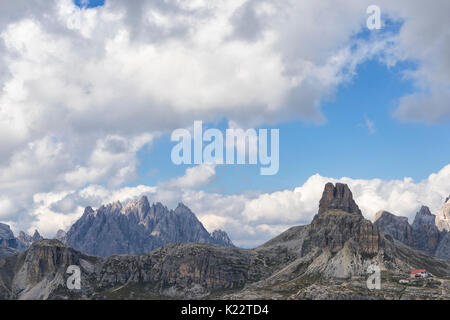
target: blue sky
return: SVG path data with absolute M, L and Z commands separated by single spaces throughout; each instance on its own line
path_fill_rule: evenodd
M 323 103 L 322 110 L 326 120 L 323 124 L 308 123 L 303 121 L 286 122 L 267 128 L 280 128 L 280 170 L 276 176 L 259 176 L 259 166 L 221 166 L 217 168 L 218 178 L 213 184 L 207 187 L 208 190 L 220 190 L 226 193 L 234 193 L 246 190 L 274 191 L 278 189 L 293 188 L 304 183 L 312 175 L 318 173 L 324 176 L 335 177 L 349 177 L 357 179 L 371 179 L 378 178 L 388 180 L 411 177 L 417 181 L 424 179 L 432 172 L 436 172 L 447 164 L 450 157 L 450 148 L 443 147 L 450 142 L 450 132 L 448 124 L 404 123 L 393 117 L 392 113 L 398 103 L 399 98 L 414 91 L 413 83 L 404 77 L 405 70 L 415 69 L 413 63 L 405 63 L 389 68 L 375 60 L 364 62 L 356 69 L 357 74 L 351 82 L 340 86 L 334 98 L 330 101 Z M 170 150 L 176 143 L 170 141 L 169 136 L 163 136 L 151 149 L 145 148 L 139 153 L 139 165 L 140 178 L 135 184 L 153 184 L 181 175 L 188 166 L 175 166 L 170 160 Z M 224 131 L 226 127 L 226 120 L 215 124 L 208 124 Z M 372 132 L 366 123 L 367 119 L 375 124 Z
M 447 123 L 432 124 L 403 122 L 393 116 L 401 97 L 415 92 L 414 82 L 406 77 L 405 72 L 417 70 L 414 61 L 402 61 L 390 68 L 376 57 L 364 62 L 357 67 L 355 76 L 348 82 L 339 85 L 333 97 L 321 102 L 321 109 L 326 121 L 320 124 L 302 120 L 283 122 L 271 126 L 264 124 L 258 128 L 280 128 L 280 170 L 276 176 L 260 176 L 258 166 L 243 165 L 220 166 L 216 168 L 217 176 L 211 184 L 199 188 L 207 191 L 232 194 L 250 190 L 268 192 L 283 189 L 291 189 L 302 184 L 311 176 L 317 173 L 329 177 L 350 177 L 356 179 L 378 179 L 392 180 L 410 177 L 417 181 L 427 178 L 431 172 L 436 172 L 447 164 L 450 157 L 450 148 L 442 147 L 450 141 L 450 131 Z M 189 166 L 185 165 L 175 166 L 170 159 L 171 148 L 176 144 L 170 141 L 169 135 L 165 134 L 153 142 L 152 148 L 145 146 L 138 153 L 138 179 L 129 182 L 127 186 L 136 186 L 140 184 L 154 185 L 182 175 Z M 388 16 L 383 16 L 383 29 L 379 31 L 364 29 L 352 38 L 367 40 L 375 34 L 398 34 L 403 22 L 390 20 Z M 227 127 L 228 119 L 223 118 L 216 123 L 205 123 L 205 126 L 218 128 L 224 132 Z M 91 0 L 87 6 L 93 8 L 104 4 L 103 0 Z M 76 5 L 82 6 L 80 0 L 75 0 Z

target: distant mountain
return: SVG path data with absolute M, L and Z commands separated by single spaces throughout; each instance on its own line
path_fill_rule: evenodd
M 381 210 L 375 214 L 374 224 L 379 227 L 382 232 L 393 237 L 393 238 L 398 240 L 410 246 L 414 246 L 413 233 L 413 229 L 409 223 L 407 217 L 403 217 L 397 216 L 387 211 Z
M 169 243 L 185 243 L 189 242 L 214 244 L 231 247 L 235 247 L 224 231 L 216 231 L 210 234 L 189 208 L 180 203 L 175 210 L 171 210 L 159 203 L 150 205 L 146 196 L 138 200 L 130 202 L 124 206 L 119 202 L 102 206 L 95 211 L 90 207 L 86 208 L 81 218 L 73 224 L 67 234 L 59 233 L 60 239 L 70 246 L 85 253 L 104 257 L 119 254 L 142 254 L 153 250 Z
M 17 239 L 23 248 L 28 248 L 32 243 L 43 239 L 43 238 L 36 229 L 33 235 L 34 236 L 31 236 L 22 231 L 20 231 L 18 236 Z
M 40 235 L 36 229 L 33 236 L 30 236 L 23 231 L 19 232 L 19 236 L 16 238 L 10 228 L 10 226 L 2 223 L 0 223 L 0 258 L 15 254 L 19 252 L 27 249 L 33 242 L 38 241 L 44 239 Z
M 0 260 L 0 299 L 169 299 L 173 298 L 192 299 L 206 298 L 221 299 L 449 299 L 448 282 L 450 275 L 450 261 L 439 260 L 424 252 L 416 250 L 381 232 L 378 226 L 365 219 L 354 201 L 348 185 L 334 184 L 326 184 L 317 214 L 310 225 L 293 227 L 258 248 L 250 250 L 200 243 L 172 243 L 142 255 L 116 255 L 105 258 L 92 256 L 82 253 L 56 240 L 42 240 L 34 243 L 27 251 Z M 103 234 L 98 240 L 104 241 L 107 232 L 115 233 L 119 227 L 123 236 L 128 235 L 123 230 L 134 231 L 153 224 L 154 236 L 166 234 L 166 229 L 179 230 L 174 225 L 161 222 L 176 219 L 194 221 L 187 208 L 181 205 L 173 212 L 158 204 L 149 207 L 144 198 L 137 202 L 124 207 L 117 203 L 100 208 L 96 211 L 87 209 L 83 220 L 75 227 L 90 226 L 85 233 L 79 233 L 80 237 L 91 238 L 90 228 Z M 412 269 L 427 269 L 433 279 L 418 286 L 400 284 L 398 280 L 408 278 Z M 71 290 L 66 287 L 67 269 L 71 265 L 79 266 L 81 271 L 81 290 Z M 382 286 L 379 290 L 369 290 L 366 284 L 369 266 L 379 267 Z M 205 232 L 199 230 L 197 236 L 207 237 Z M 136 223 L 118 224 L 122 220 Z
M 432 214 L 429 208 L 423 205 L 416 214 L 413 224 L 410 225 L 406 217 L 400 217 L 386 211 L 381 211 L 376 214 L 374 224 L 379 227 L 382 232 L 389 235 L 405 244 L 443 259 L 450 259 L 450 233 L 444 230 L 440 232 L 437 226 L 436 215 Z
M 67 233 L 63 230 L 58 230 L 54 238 L 64 243 L 66 241 Z
M 210 234 L 211 236 L 216 242 L 226 246 L 233 247 L 234 247 L 234 245 L 228 236 L 228 234 L 224 231 L 219 229 L 214 231 Z

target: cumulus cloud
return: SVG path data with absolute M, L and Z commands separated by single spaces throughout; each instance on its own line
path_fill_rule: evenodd
M 187 169 L 185 175 L 181 177 L 170 180 L 166 184 L 167 187 L 186 188 L 195 188 L 203 186 L 209 184 L 214 180 L 216 176 L 215 165 L 209 164 L 204 164 Z
M 353 78 L 357 65 L 368 59 L 381 56 L 382 61 L 390 65 L 403 61 L 413 61 L 418 67 L 406 75 L 414 81 L 417 91 L 401 99 L 394 115 L 403 121 L 443 122 L 449 119 L 448 101 L 450 84 L 448 1 L 379 1 L 383 14 L 402 23 L 398 34 L 376 34 L 366 41 L 354 36 L 365 29 L 366 9 L 370 1 L 256 1 L 252 0 L 212 1 L 130 1 L 108 0 L 105 6 L 80 10 L 71 1 L 17 0 L 4 2 L 0 14 L 0 176 L 0 217 L 20 227 L 38 226 L 48 231 L 58 226 L 67 226 L 80 211 L 81 203 L 106 201 L 112 194 L 118 198 L 138 192 L 122 187 L 136 176 L 137 152 L 151 143 L 158 136 L 176 128 L 189 126 L 194 120 L 213 121 L 224 118 L 245 127 L 296 119 L 318 122 L 325 121 L 320 109 L 322 101 L 333 96 L 339 85 Z M 233 228 L 239 225 L 243 216 L 249 222 L 239 232 L 238 239 L 244 239 L 245 235 L 270 234 L 291 223 L 307 221 L 314 209 L 307 189 L 280 191 L 273 194 L 232 196 L 233 206 L 221 202 L 222 196 L 187 190 L 211 182 L 215 175 L 213 168 L 193 168 L 183 177 L 148 191 L 169 202 L 178 197 L 195 206 L 193 198 L 224 204 L 221 211 L 212 205 L 197 206 L 199 213 L 211 223 L 230 207 L 239 212 L 227 220 Z M 367 199 L 368 204 L 388 206 L 381 196 Z M 410 200 L 417 191 L 396 191 L 406 200 Z M 277 222 L 275 211 L 278 206 L 290 213 L 282 213 L 283 219 Z M 49 205 L 37 195 L 52 195 Z M 405 190 L 418 184 L 404 180 Z M 173 185 L 183 186 L 184 191 L 177 190 Z M 380 192 L 373 180 L 371 186 Z M 291 216 L 296 209 L 300 216 Z
M 97 207 L 103 204 L 118 201 L 124 203 L 144 195 L 148 196 L 151 202 L 161 202 L 173 209 L 180 200 L 190 207 L 209 231 L 219 228 L 227 231 L 234 242 L 240 246 L 251 247 L 259 245 L 292 226 L 308 224 L 318 211 L 318 204 L 326 182 L 340 182 L 348 184 L 358 205 L 367 219 L 372 220 L 378 210 L 387 210 L 398 215 L 408 217 L 411 222 L 421 205 L 428 205 L 432 212 L 436 212 L 450 192 L 450 164 L 438 172 L 432 174 L 426 179 L 416 182 L 409 178 L 401 180 L 385 180 L 375 179 L 367 180 L 344 177 L 340 178 L 325 177 L 318 174 L 311 176 L 304 184 L 293 189 L 283 190 L 267 193 L 259 193 L 223 194 L 182 187 L 177 188 L 174 184 L 163 183 L 157 186 L 142 186 L 112 189 L 94 185 L 75 191 L 40 194 L 35 196 L 33 214 L 36 218 L 28 230 L 36 228 L 51 236 L 60 228 L 67 229 L 82 213 L 85 205 Z M 201 171 L 204 167 L 198 166 L 187 170 L 197 169 Z M 191 174 L 187 172 L 179 181 Z M 46 224 L 49 219 L 53 223 Z

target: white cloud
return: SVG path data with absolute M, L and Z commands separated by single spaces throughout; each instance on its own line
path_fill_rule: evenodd
M 215 165 L 209 164 L 201 164 L 201 165 L 190 168 L 187 169 L 185 175 L 181 177 L 173 179 L 166 183 L 166 187 L 187 188 L 195 188 L 210 184 L 214 180 L 216 176 Z
M 102 204 L 114 202 L 118 200 L 123 203 L 144 195 L 149 197 L 150 202 L 160 202 L 172 209 L 181 201 L 191 208 L 209 231 L 219 228 L 227 231 L 234 242 L 239 245 L 249 247 L 261 244 L 290 227 L 295 225 L 308 224 L 317 212 L 319 202 L 324 186 L 327 182 L 340 182 L 348 184 L 358 205 L 367 219 L 373 220 L 376 212 L 382 209 L 387 210 L 395 214 L 408 217 L 411 222 L 421 205 L 428 205 L 434 213 L 439 209 L 450 192 L 450 164 L 422 181 L 415 182 L 410 177 L 399 180 L 386 180 L 376 179 L 366 180 L 343 177 L 339 179 L 326 177 L 317 174 L 312 176 L 302 185 L 291 190 L 282 190 L 270 193 L 244 193 L 231 195 L 207 192 L 190 188 L 178 188 L 173 184 L 162 183 L 158 186 L 142 186 L 111 189 L 96 185 L 92 185 L 77 191 L 40 194 L 35 196 L 32 214 L 35 218 L 27 229 L 31 230 L 38 229 L 48 236 L 52 236 L 58 228 L 66 228 L 81 215 L 85 206 L 98 207 Z M 190 175 L 186 173 L 180 180 Z M 44 222 L 52 220 L 48 225 Z
M 365 123 L 365 124 L 370 134 L 374 134 L 376 131 L 375 122 L 368 117 L 366 116 L 364 117 Z
M 319 122 L 325 120 L 319 108 L 322 101 L 333 96 L 339 85 L 352 78 L 359 63 L 377 56 L 390 65 L 403 61 L 414 61 L 418 68 L 408 75 L 415 83 L 418 92 L 402 98 L 394 115 L 404 121 L 442 122 L 449 118 L 448 104 L 450 78 L 448 1 L 380 1 L 381 12 L 403 22 L 399 34 L 374 36 L 366 42 L 353 37 L 365 28 L 366 10 L 371 1 L 265 1 L 242 0 L 222 1 L 128 1 L 108 0 L 105 7 L 83 10 L 79 29 L 68 29 L 67 24 L 76 10 L 72 1 L 15 0 L 2 3 L 0 14 L 0 157 L 0 216 L 20 227 L 28 228 L 36 222 L 48 232 L 57 226 L 66 226 L 79 212 L 79 203 L 104 201 L 113 196 L 127 198 L 142 189 L 123 189 L 123 185 L 136 176 L 137 152 L 161 133 L 192 124 L 193 120 L 214 121 L 225 118 L 244 127 L 295 119 Z M 310 219 L 314 211 L 317 190 L 325 178 L 314 176 L 303 186 L 270 194 L 225 196 L 160 186 L 143 188 L 166 203 L 181 197 L 213 226 L 212 216 L 225 217 L 240 239 L 255 241 L 259 230 L 267 236 L 273 231 L 259 223 L 275 228 Z M 406 214 L 418 204 L 419 190 L 426 189 L 428 203 L 435 205 L 438 199 L 427 187 L 446 184 L 406 181 L 385 182 L 377 180 L 353 183 L 356 190 L 365 189 L 367 193 L 361 196 L 361 206 L 370 210 L 376 206 Z M 169 182 L 187 189 L 211 182 L 216 172 L 207 168 L 193 168 L 186 176 Z M 35 203 L 33 197 L 38 194 L 59 194 L 68 190 L 78 198 L 55 201 L 53 214 Z M 197 204 L 200 200 L 211 203 Z

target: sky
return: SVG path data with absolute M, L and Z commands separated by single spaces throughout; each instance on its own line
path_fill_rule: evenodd
M 81 215 L 85 206 L 97 207 L 102 204 L 119 200 L 124 203 L 144 195 L 152 202 L 161 202 L 173 209 L 180 201 L 189 206 L 210 232 L 217 228 L 225 230 L 237 246 L 254 247 L 294 225 L 309 223 L 316 212 L 325 182 L 343 182 L 349 185 L 365 217 L 370 220 L 381 208 L 412 219 L 420 206 L 427 205 L 436 212 L 450 192 L 450 22 L 447 17 L 450 7 L 449 1 L 398 0 L 354 1 L 253 0 L 129 1 L 16 0 L 1 3 L 0 20 L 0 221 L 9 224 L 16 233 L 21 230 L 31 233 L 37 228 L 45 237 L 52 237 L 58 229 L 67 230 Z M 171 160 L 171 150 L 177 144 L 170 139 L 172 131 L 181 127 L 191 130 L 195 120 L 202 120 L 205 128 L 279 129 L 279 170 L 276 175 L 262 176 L 258 165 L 175 165 Z M 374 4 L 381 8 L 381 30 L 367 29 L 367 7 Z

